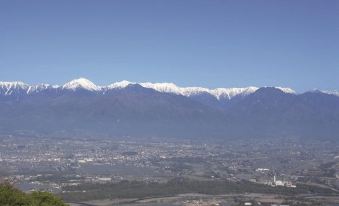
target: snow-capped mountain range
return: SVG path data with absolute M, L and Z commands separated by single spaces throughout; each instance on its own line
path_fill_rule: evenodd
M 212 89 L 201 87 L 180 87 L 172 83 L 153 83 L 149 82 L 139 83 L 124 81 L 117 82 L 106 86 L 99 86 L 95 84 L 89 80 L 84 78 L 79 78 L 66 83 L 62 86 L 56 85 L 43 84 L 33 85 L 29 85 L 19 81 L 13 82 L 0 82 L 0 94 L 5 95 L 10 95 L 19 91 L 26 92 L 26 94 L 30 94 L 40 92 L 48 89 L 65 90 L 69 90 L 74 91 L 79 90 L 86 90 L 94 92 L 105 92 L 109 90 L 120 89 L 128 87 L 126 86 L 137 84 L 145 88 L 152 89 L 159 92 L 167 93 L 171 93 L 188 97 L 203 94 L 208 94 L 213 96 L 217 99 L 230 99 L 236 96 L 243 96 L 251 94 L 258 90 L 260 88 L 251 86 L 252 87 L 236 88 L 220 88 Z M 296 93 L 292 88 L 275 87 L 278 89 L 286 93 L 294 94 Z
M 300 94 L 289 88 L 275 87 L 269 87 L 221 88 L 211 89 L 200 87 L 180 87 L 172 83 L 136 83 L 123 81 L 104 86 L 99 86 L 84 78 L 79 78 L 60 86 L 47 84 L 29 85 L 22 82 L 0 82 L 0 134 L 20 134 L 56 136 L 110 136 L 125 136 L 199 138 L 213 137 L 218 138 L 269 138 L 278 137 L 301 138 L 330 138 L 339 139 L 339 97 L 338 92 L 334 92 L 314 90 Z

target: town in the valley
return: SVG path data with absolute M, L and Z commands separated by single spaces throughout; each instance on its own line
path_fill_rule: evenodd
M 339 193 L 339 146 L 330 141 L 326 142 L 304 142 L 296 140 L 277 139 L 265 140 L 215 140 L 211 141 L 201 140 L 197 141 L 157 138 L 146 141 L 141 138 L 78 138 L 49 138 L 3 135 L 0 141 L 0 167 L 1 181 L 13 183 L 19 188 L 25 191 L 43 190 L 52 192 L 61 196 L 74 205 L 80 205 L 84 202 L 89 205 L 95 205 L 95 197 L 109 201 L 118 201 L 122 205 L 157 205 L 159 201 L 171 205 L 254 205 L 263 204 L 271 205 L 288 204 L 292 205 L 299 201 L 304 204 L 321 204 L 324 195 L 330 196 L 328 205 L 335 204 Z M 126 192 L 122 195 L 113 196 L 114 191 L 110 194 L 101 193 L 97 196 L 91 196 L 101 188 L 107 192 L 107 187 L 125 191 L 126 184 L 139 184 L 131 188 L 144 190 L 150 189 L 149 193 L 141 194 L 134 197 Z M 172 194 L 172 199 L 163 197 L 161 191 L 173 186 L 172 182 L 179 182 L 184 189 Z M 212 185 L 215 190 L 203 192 L 203 187 L 207 188 Z M 156 193 L 151 188 L 158 188 Z

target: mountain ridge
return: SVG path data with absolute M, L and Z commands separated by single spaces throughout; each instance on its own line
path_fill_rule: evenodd
M 276 87 L 263 87 L 248 91 L 244 89 L 235 95 L 228 93 L 218 98 L 212 94 L 201 88 L 189 95 L 176 92 L 166 88 L 159 87 L 155 90 L 150 84 L 146 85 L 123 81 L 100 87 L 84 79 L 78 79 L 61 86 L 43 84 L 32 86 L 21 82 L 9 83 L 0 83 L 0 133 L 13 134 L 28 134 L 54 136 L 106 136 L 115 137 L 120 136 L 164 137 L 187 138 L 243 138 L 282 137 L 339 139 L 339 96 L 319 91 L 312 91 L 299 94 Z
M 79 78 L 70 81 L 61 86 L 57 85 L 44 84 L 30 85 L 20 81 L 10 82 L 0 82 L 0 94 L 6 95 L 11 94 L 11 90 L 18 89 L 27 90 L 27 94 L 37 92 L 46 89 L 55 89 L 74 90 L 82 89 L 95 92 L 104 92 L 111 89 L 120 89 L 132 84 L 138 84 L 143 87 L 153 89 L 159 92 L 170 93 L 186 96 L 192 96 L 203 93 L 207 93 L 213 96 L 218 99 L 223 98 L 231 99 L 233 97 L 239 95 L 246 95 L 250 94 L 254 92 L 259 88 L 254 86 L 239 88 L 218 88 L 212 89 L 201 87 L 180 87 L 172 83 L 156 83 L 146 82 L 140 83 L 130 82 L 125 80 L 118 82 L 113 83 L 105 86 L 99 86 L 95 84 L 89 80 L 85 78 Z M 296 93 L 293 89 L 289 88 L 279 87 L 275 87 L 287 93 Z

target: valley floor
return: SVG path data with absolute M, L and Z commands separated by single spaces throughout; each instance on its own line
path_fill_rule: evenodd
M 303 194 L 295 196 L 290 196 L 271 194 L 248 193 L 244 194 L 211 195 L 196 194 L 192 193 L 193 194 L 184 194 L 168 197 L 147 198 L 139 199 L 118 199 L 108 200 L 110 199 L 89 201 L 78 203 L 68 203 L 72 206 L 113 206 L 117 205 L 122 206 L 218 206 L 231 206 L 244 205 L 250 203 L 253 205 L 310 205 L 336 206 L 339 205 L 339 196 L 316 196 L 307 194 Z

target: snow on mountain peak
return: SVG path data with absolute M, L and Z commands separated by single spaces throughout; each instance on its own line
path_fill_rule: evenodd
M 285 93 L 294 94 L 296 94 L 296 90 L 295 92 L 293 89 L 285 87 L 275 87 L 275 88 L 280 90 Z
M 94 84 L 94 83 L 87 79 L 83 78 L 79 78 L 71 81 L 67 83 L 62 86 L 62 89 L 67 89 L 75 91 L 75 90 L 80 88 L 83 89 L 91 91 L 96 91 L 100 90 L 100 87 Z
M 58 88 L 59 86 L 54 85 L 54 86 L 47 84 L 40 84 L 36 85 L 29 86 L 29 88 L 28 88 L 26 93 L 29 94 L 35 93 L 45 90 L 49 88 Z
M 12 82 L 0 82 L 0 87 L 3 88 L 26 88 L 29 86 L 23 82 L 19 81 L 14 81 Z
M 258 91 L 258 87 L 247 87 L 243 88 L 218 88 L 211 90 L 211 93 L 218 99 L 223 98 L 230 99 L 233 97 L 240 95 L 248 95 L 255 92 L 257 89 Z
M 326 94 L 328 94 L 338 96 L 339 96 L 339 91 L 319 91 Z
M 26 84 L 22 82 L 18 81 L 13 81 L 15 82 L 0 82 L 0 90 L 2 90 L 3 94 L 6 95 L 10 95 L 12 94 L 14 90 L 24 90 L 28 89 L 29 85 Z
M 156 83 L 146 82 L 144 83 L 140 83 L 141 86 L 147 88 L 153 89 L 159 92 L 169 93 L 178 94 L 176 95 L 190 96 L 198 94 L 205 92 L 209 92 L 209 89 L 200 87 L 179 87 L 173 83 Z
M 181 88 L 172 83 L 159 83 L 143 82 L 145 83 L 140 83 L 141 86 L 147 88 L 153 89 L 159 92 L 171 93 L 178 94 L 182 94 Z
M 107 86 L 108 89 L 121 89 L 126 87 L 131 84 L 135 84 L 134 83 L 124 80 L 122 81 L 113 83 Z
M 229 99 L 235 96 L 240 95 L 245 95 L 250 94 L 254 92 L 258 89 L 257 87 L 235 88 L 223 88 L 211 89 L 200 87 L 179 87 L 176 85 L 172 83 L 153 83 L 147 82 L 145 83 L 140 83 L 140 85 L 146 88 L 150 88 L 160 92 L 171 93 L 177 94 L 180 95 L 187 96 L 187 97 L 201 94 L 206 93 L 211 95 L 218 99 L 222 98 L 221 97 Z

